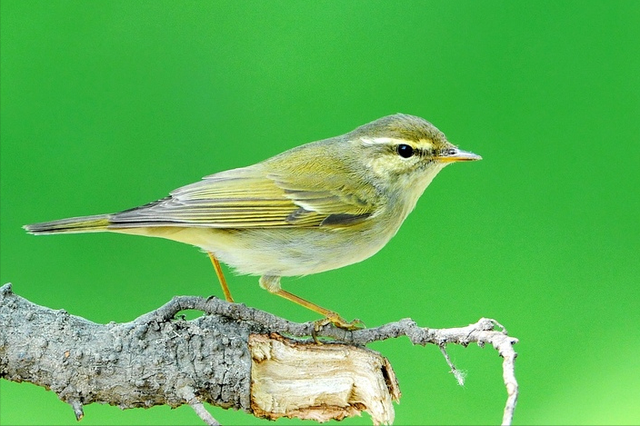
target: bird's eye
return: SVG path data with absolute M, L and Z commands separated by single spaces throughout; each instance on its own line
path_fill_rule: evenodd
M 404 158 L 408 158 L 414 155 L 414 149 L 409 145 L 405 144 L 401 144 L 397 146 L 397 154 Z

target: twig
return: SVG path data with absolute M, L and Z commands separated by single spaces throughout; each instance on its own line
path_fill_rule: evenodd
M 465 374 L 456 368 L 449 356 L 444 345 L 440 347 L 441 353 L 442 353 L 446 361 L 450 368 L 452 373 L 460 386 L 464 386 L 465 380 Z
M 203 404 L 196 396 L 192 387 L 187 386 L 178 391 L 179 393 L 185 400 L 193 409 L 200 418 L 209 426 L 220 426 L 220 424 L 205 408 Z

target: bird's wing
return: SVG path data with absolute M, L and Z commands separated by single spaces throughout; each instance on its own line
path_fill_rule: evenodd
M 319 181 L 317 174 L 310 173 L 289 178 L 277 173 L 267 173 L 259 167 L 251 166 L 210 175 L 198 182 L 175 190 L 168 197 L 149 204 L 113 215 L 110 220 L 111 227 L 184 226 L 223 228 L 315 227 L 322 226 L 344 227 L 358 223 L 370 216 L 375 210 L 363 201 L 343 194 L 352 192 L 339 185 Z

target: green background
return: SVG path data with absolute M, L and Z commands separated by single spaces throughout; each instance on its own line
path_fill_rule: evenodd
M 450 166 L 435 179 L 397 235 L 379 254 L 360 264 L 317 275 L 283 281 L 283 287 L 372 327 L 408 316 L 429 327 L 463 326 L 485 316 L 499 320 L 519 339 L 517 370 L 521 391 L 515 424 L 640 423 L 639 291 L 640 271 L 640 2 L 435 2 L 417 1 L 321 2 L 1 1 L 1 283 L 13 282 L 15 292 L 37 303 L 100 322 L 129 321 L 177 296 L 221 294 L 208 258 L 193 247 L 159 239 L 103 234 L 33 237 L 20 228 L 26 223 L 123 210 L 165 196 L 169 191 L 217 171 L 252 164 L 301 143 L 341 134 L 382 116 L 400 111 L 426 117 L 464 149 L 483 155 L 483 162 Z M 414 347 L 404 338 L 370 346 L 391 358 L 404 395 L 396 410 L 396 424 L 494 424 L 500 421 L 505 398 L 500 361 L 493 348 L 451 348 L 452 359 L 468 374 L 466 387 L 458 387 L 436 347 Z M 40 387 L 0 381 L 0 424 L 76 424 L 71 408 Z M 96 404 L 86 407 L 82 424 L 202 424 L 189 407 L 126 410 Z M 229 283 L 236 300 L 301 322 L 318 316 L 260 290 L 255 277 L 236 276 Z M 243 413 L 208 407 L 222 424 L 271 424 Z M 371 424 L 367 414 L 343 424 Z

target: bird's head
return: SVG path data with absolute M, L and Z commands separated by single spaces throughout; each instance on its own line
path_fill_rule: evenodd
M 442 168 L 454 162 L 481 160 L 481 156 L 461 150 L 447 140 L 444 134 L 429 122 L 419 117 L 403 114 L 397 114 L 384 117 L 359 127 L 345 136 L 351 143 L 356 145 L 355 153 L 359 156 L 363 164 L 378 177 L 391 183 L 398 180 L 411 184 L 420 184 L 427 180 L 425 187 Z
M 416 202 L 433 179 L 444 167 L 455 162 L 476 161 L 482 159 L 479 155 L 461 150 L 447 140 L 444 134 L 429 122 L 419 117 L 403 114 L 397 114 L 384 117 L 359 127 L 344 136 L 353 149 L 351 151 L 352 160 L 361 166 L 361 176 L 366 176 L 369 182 L 404 206 L 407 213 L 414 208 Z

